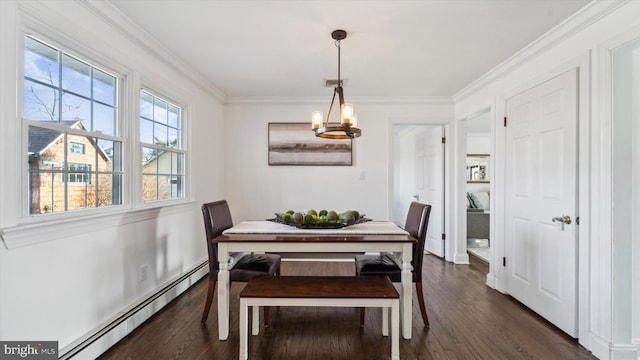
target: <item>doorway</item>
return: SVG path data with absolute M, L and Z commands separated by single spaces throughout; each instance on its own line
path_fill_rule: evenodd
M 443 125 L 415 125 L 393 124 L 393 148 L 392 175 L 393 189 L 391 198 L 392 220 L 399 226 L 404 226 L 409 204 L 413 201 L 430 204 L 432 206 L 425 247 L 425 251 L 440 257 L 444 257 L 445 251 L 445 147 L 443 141 L 445 129 Z
M 469 116 L 466 120 L 466 164 L 465 173 L 466 185 L 465 189 L 466 205 L 466 242 L 468 254 L 485 263 L 489 264 L 491 251 L 490 226 L 491 221 L 490 192 L 492 151 L 491 122 L 491 112 L 489 108 Z

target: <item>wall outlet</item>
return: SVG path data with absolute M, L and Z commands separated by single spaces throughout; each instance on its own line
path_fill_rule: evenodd
M 148 265 L 146 264 L 140 266 L 140 270 L 139 277 L 141 282 L 147 279 L 148 275 Z

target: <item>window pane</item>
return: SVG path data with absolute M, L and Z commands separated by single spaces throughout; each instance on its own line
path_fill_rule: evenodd
M 171 190 L 173 178 L 172 176 L 162 175 L 158 177 L 158 199 L 169 199 L 173 198 Z
M 25 119 L 40 121 L 55 121 L 59 120 L 59 110 L 57 106 L 57 102 L 59 98 L 59 91 L 53 88 L 46 86 L 27 80 L 25 80 L 24 87 L 24 92 L 23 115 Z
M 167 126 L 158 123 L 154 123 L 154 144 L 162 145 L 167 146 L 168 144 L 168 139 Z
M 153 122 L 147 120 L 141 119 L 140 124 L 140 141 L 143 143 L 152 144 L 154 143 L 153 139 Z
M 153 119 L 157 122 L 164 124 L 167 124 L 168 120 L 168 115 L 167 108 L 168 104 L 164 101 L 160 100 L 157 98 L 155 98 L 154 111 L 154 117 Z
M 144 175 L 142 178 L 142 200 L 157 200 L 157 176 L 153 175 Z
M 64 93 L 62 99 L 61 120 L 66 121 L 82 121 L 83 125 L 86 130 L 92 131 L 91 120 L 91 101 L 68 93 Z
M 140 116 L 151 120 L 153 119 L 153 97 L 147 93 L 141 91 L 140 96 Z
M 184 168 L 183 164 L 184 154 L 178 153 L 172 153 L 172 163 L 171 161 L 172 167 L 170 173 L 170 174 L 175 175 L 184 175 Z
M 95 68 L 94 71 L 93 94 L 94 99 L 112 107 L 115 106 L 116 92 L 116 79 L 115 77 Z
M 42 172 L 35 169 L 30 169 L 29 184 L 30 214 L 41 214 L 64 211 L 64 185 L 61 185 L 62 174 L 59 172 Z
M 103 134 L 111 135 L 115 135 L 115 108 L 108 106 L 106 106 L 96 102 L 93 103 L 94 108 L 93 109 L 94 113 L 93 120 L 93 131 L 99 132 Z
M 96 207 L 94 206 L 89 206 L 90 200 L 95 199 L 95 187 L 87 181 L 83 182 L 78 181 L 74 183 L 69 182 L 71 186 L 68 186 L 67 193 L 67 210 L 73 210 L 80 209 L 90 207 Z M 82 176 L 79 173 L 78 178 Z
M 28 37 L 25 37 L 25 50 L 24 54 L 25 58 L 24 71 L 24 76 L 43 83 L 57 87 L 60 79 L 59 74 L 58 51 L 40 42 Z
M 142 148 L 142 166 L 144 174 L 157 174 L 157 162 L 156 160 L 158 151 L 156 149 L 148 148 Z
M 173 148 L 180 148 L 178 130 L 173 128 L 168 128 L 168 141 L 167 146 Z
M 179 126 L 179 117 L 180 109 L 174 106 L 170 105 L 169 104 L 168 111 L 168 125 L 172 127 L 178 128 Z
M 62 59 L 62 88 L 70 92 L 87 97 L 91 97 L 91 67 L 87 64 L 67 55 L 63 54 Z

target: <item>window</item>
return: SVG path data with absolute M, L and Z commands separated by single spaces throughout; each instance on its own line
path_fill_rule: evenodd
M 182 134 L 181 125 L 181 109 L 177 106 L 146 91 L 142 91 L 140 95 L 140 138 L 142 157 L 142 201 L 185 198 L 184 188 L 185 180 L 185 152 L 183 148 L 181 138 Z
M 45 43 L 27 34 L 24 41 L 23 125 L 28 134 L 28 153 L 24 156 L 28 166 L 28 181 L 29 215 L 117 205 L 122 203 L 122 141 L 118 129 L 117 108 L 118 78 L 86 61 Z
M 69 145 L 69 153 L 73 154 L 77 154 L 84 155 L 85 153 L 85 145 L 80 143 L 70 142 Z
M 68 183 L 86 184 L 90 184 L 91 182 L 90 174 L 91 166 L 90 164 L 68 164 Z

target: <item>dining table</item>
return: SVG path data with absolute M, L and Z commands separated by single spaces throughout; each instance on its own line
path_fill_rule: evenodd
M 418 240 L 390 221 L 371 221 L 359 223 L 336 229 L 302 229 L 282 223 L 264 220 L 265 221 L 243 221 L 226 230 L 212 240 L 218 244 L 218 259 L 219 263 L 218 282 L 218 316 L 219 339 L 226 340 L 229 335 L 229 320 L 230 270 L 234 260 L 232 255 L 249 252 L 260 253 L 303 253 L 312 257 L 315 253 L 320 260 L 333 254 L 376 252 L 388 252 L 396 254 L 401 265 L 400 302 L 400 316 L 403 339 L 411 339 L 412 311 L 412 268 L 413 246 Z

